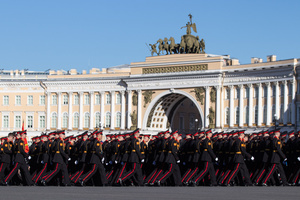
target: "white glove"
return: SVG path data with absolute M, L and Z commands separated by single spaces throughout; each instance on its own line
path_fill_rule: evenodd
M 217 158 L 216 156 L 215 161 L 218 162 L 218 157 Z
M 251 157 L 251 161 L 254 161 L 255 158 L 252 156 Z
M 103 157 L 101 161 L 103 164 L 105 160 Z
M 31 156 L 28 156 L 28 160 L 31 160 Z
M 76 159 L 75 162 L 74 162 L 76 166 L 78 163 L 78 161 Z
M 115 160 L 115 164 L 119 163 L 117 162 L 119 161 Z
M 142 158 L 141 163 L 144 163 L 144 159 L 143 160 Z
M 178 160 L 177 162 L 179 165 L 180 161 L 180 160 Z
M 297 157 L 297 160 L 300 161 L 300 157 Z
M 68 158 L 68 161 L 71 161 L 71 158 Z
M 285 163 L 287 160 L 287 158 L 285 158 L 284 161 Z
M 41 164 L 44 164 L 44 161 L 42 159 Z

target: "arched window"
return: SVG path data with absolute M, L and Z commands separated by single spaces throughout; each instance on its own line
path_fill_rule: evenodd
M 230 118 L 229 111 L 229 107 L 226 107 L 225 110 L 225 124 L 228 125 L 229 123 Z
M 84 128 L 89 128 L 90 122 L 90 117 L 89 113 L 85 113 L 84 118 Z
M 235 124 L 237 124 L 238 126 L 239 122 L 239 107 L 236 107 L 235 110 Z
M 63 119 L 62 128 L 67 128 L 68 124 L 68 114 L 66 113 L 63 114 Z
M 95 126 L 98 127 L 100 126 L 101 115 L 98 111 L 95 115 Z
M 79 126 L 79 113 L 76 112 L 74 115 L 73 122 L 73 126 L 74 128 L 78 128 Z
M 110 112 L 107 112 L 106 115 L 106 120 L 105 118 L 106 124 L 105 125 L 106 127 L 110 127 L 111 125 L 111 116 Z
M 117 112 L 116 119 L 116 127 L 120 127 L 121 125 L 121 113 L 119 112 Z
M 52 120 L 51 127 L 53 128 L 57 128 L 57 113 L 52 113 Z

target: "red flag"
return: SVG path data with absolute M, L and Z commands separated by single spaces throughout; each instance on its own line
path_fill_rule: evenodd
M 24 121 L 23 119 L 22 127 L 22 131 L 26 130 L 24 128 Z

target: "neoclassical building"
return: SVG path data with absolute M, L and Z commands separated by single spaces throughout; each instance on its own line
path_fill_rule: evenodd
M 299 74 L 300 64 L 299 59 L 276 60 L 276 55 L 267 56 L 266 62 L 259 58 L 251 58 L 251 64 L 240 64 L 237 59 L 232 59 L 228 56 L 204 54 L 176 54 L 147 57 L 145 61 L 100 70 L 95 68 L 88 71 L 79 72 L 74 69 L 67 71 L 56 71 L 38 72 L 21 70 L 9 71 L 4 70 L 0 71 L 0 130 L 2 136 L 11 131 L 20 130 L 23 124 L 30 135 L 35 135 L 43 131 L 66 130 L 68 134 L 75 134 L 84 130 L 92 130 L 96 128 L 103 128 L 106 133 L 124 131 L 139 128 L 144 132 L 153 133 L 170 128 L 177 129 L 183 133 L 194 132 L 199 128 L 212 128 L 216 130 L 246 129 L 252 131 L 272 128 L 276 125 L 285 129 L 299 129 L 300 121 L 300 95 Z

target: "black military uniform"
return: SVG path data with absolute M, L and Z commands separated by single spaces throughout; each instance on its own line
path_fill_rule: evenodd
M 121 179 L 120 177 L 119 180 L 120 184 L 121 184 L 132 177 L 133 176 L 135 176 L 135 180 L 137 181 L 137 184 L 141 186 L 143 183 L 143 179 L 141 165 L 144 161 L 144 158 L 141 153 L 140 144 L 138 138 L 133 137 L 131 141 L 130 148 L 131 153 L 130 154 L 128 161 L 130 163 L 131 167 L 129 171 L 122 175 Z
M 213 163 L 216 159 L 216 156 L 213 151 L 213 144 L 210 138 L 207 137 L 203 142 L 203 151 L 200 159 L 203 165 L 202 171 L 199 172 L 198 175 L 196 175 L 192 182 L 192 184 L 196 185 L 205 177 L 207 173 L 209 173 L 212 185 L 217 185 L 215 173 L 215 169 L 214 168 Z
M 65 185 L 69 185 L 70 183 L 69 175 L 68 174 L 68 170 L 66 164 L 66 160 L 70 159 L 69 158 L 69 156 L 65 153 L 65 149 L 63 140 L 60 138 L 56 141 L 54 149 L 55 153 L 52 160 L 53 164 L 55 167 L 52 171 L 48 172 L 47 176 L 42 180 L 42 184 L 45 185 L 60 172 L 62 173 L 63 180 L 63 184 Z
M 28 166 L 25 159 L 29 158 L 28 157 L 28 155 L 25 151 L 25 145 L 24 141 L 20 138 L 15 141 L 14 150 L 15 157 L 14 160 L 14 166 L 12 170 L 3 180 L 4 184 L 7 185 L 13 177 L 17 174 L 18 170 L 19 169 L 20 169 L 22 174 L 23 184 L 27 185 L 31 185 L 34 183 L 32 183 L 30 174 L 28 170 Z
M 12 150 L 13 146 L 12 142 L 8 142 L 7 139 L 6 137 L 2 145 L 1 146 L 1 157 L 0 174 L 0 180 L 3 180 L 4 177 L 7 172 L 8 171 L 11 164 L 13 152 Z

